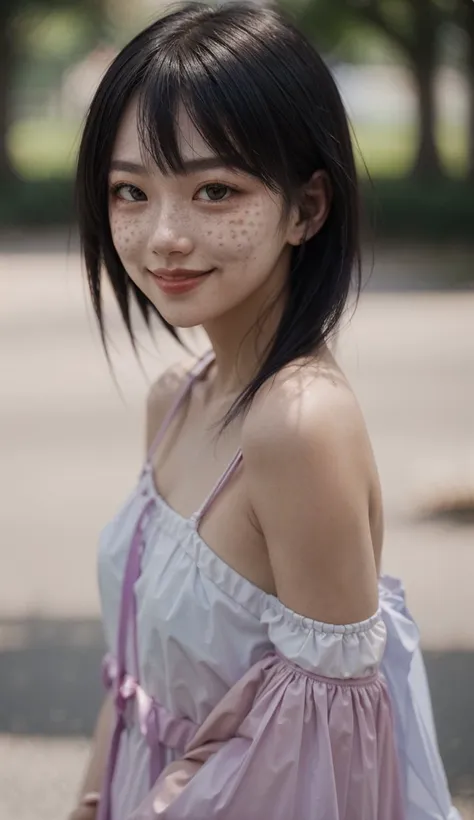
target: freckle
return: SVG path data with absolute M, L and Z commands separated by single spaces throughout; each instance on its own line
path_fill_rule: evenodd
M 247 235 L 248 233 L 248 231 L 246 230 L 242 230 L 241 233 L 242 237 L 243 235 Z

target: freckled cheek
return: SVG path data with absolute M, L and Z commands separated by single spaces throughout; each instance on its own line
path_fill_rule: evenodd
M 224 255 L 230 256 L 236 259 L 245 260 L 250 256 L 254 256 L 263 243 L 268 240 L 268 227 L 263 219 L 256 215 L 252 215 L 245 219 L 240 219 L 230 220 L 228 224 L 217 231 L 217 243 L 220 251 Z
M 147 239 L 146 227 L 143 225 L 141 220 L 119 212 L 111 210 L 110 215 L 110 226 L 113 242 L 116 250 L 119 256 L 124 263 L 129 263 L 137 260 L 137 255 L 142 253 Z

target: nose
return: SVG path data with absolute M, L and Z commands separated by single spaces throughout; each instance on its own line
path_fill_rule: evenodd
M 194 242 L 191 235 L 191 230 L 183 214 L 176 208 L 167 208 L 161 207 L 159 213 L 154 214 L 149 234 L 149 250 L 157 256 L 166 257 L 174 253 L 183 255 L 187 255 L 191 253 L 194 247 Z

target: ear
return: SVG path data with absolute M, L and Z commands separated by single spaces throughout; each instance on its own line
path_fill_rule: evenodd
M 293 217 L 291 218 L 287 237 L 288 244 L 300 245 L 314 236 L 322 228 L 330 209 L 332 194 L 330 183 L 327 173 L 322 170 L 317 170 L 302 188 L 299 202 L 295 205 Z

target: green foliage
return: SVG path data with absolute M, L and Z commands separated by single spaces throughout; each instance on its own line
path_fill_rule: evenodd
M 474 198 L 472 194 L 472 183 L 464 180 L 446 179 L 430 183 L 421 183 L 405 178 L 399 179 L 375 179 L 372 184 L 364 181 L 362 188 L 365 218 L 371 225 L 376 237 L 391 238 L 400 238 L 416 241 L 453 241 L 474 242 Z
M 44 60 L 65 63 L 75 56 L 84 52 L 96 39 L 97 33 L 91 24 L 91 20 L 83 12 L 80 4 L 75 8 L 65 8 L 45 10 L 32 10 L 28 13 L 24 13 L 18 21 L 17 28 L 23 52 L 27 53 L 29 58 L 36 61 Z
M 1 0 L 0 7 L 1 19 L 8 24 L 17 19 L 25 15 L 40 13 L 38 14 L 46 15 L 58 9 L 74 12 L 78 10 L 83 14 L 90 17 L 95 21 L 102 18 L 104 14 L 104 4 L 103 0 Z
M 400 51 L 395 47 L 392 39 L 381 35 L 380 31 L 366 16 L 366 7 L 368 3 L 363 0 L 303 0 L 279 0 L 280 4 L 302 29 L 313 43 L 326 54 L 330 54 L 332 58 L 366 63 L 381 57 L 400 60 Z M 396 0 L 397 9 L 393 9 L 390 0 L 384 0 L 384 11 L 388 13 L 387 19 L 396 24 L 401 16 L 405 20 L 406 15 L 405 2 L 401 4 Z
M 347 60 L 357 62 L 367 62 L 367 56 L 373 55 L 374 51 L 379 51 L 380 40 L 367 26 L 361 25 L 357 17 L 346 10 L 339 0 L 330 1 L 326 0 L 280 0 L 280 5 L 288 15 L 305 33 L 318 49 L 335 60 Z
M 396 178 L 409 174 L 415 155 L 417 134 L 416 125 L 398 125 L 386 123 L 376 124 L 372 123 L 364 125 L 359 124 L 354 128 L 356 161 L 360 172 L 364 174 L 366 165 L 371 176 Z M 437 141 L 442 162 L 447 174 L 458 177 L 465 173 L 467 165 L 467 134 L 460 123 L 453 123 L 448 120 L 442 120 L 437 129 Z
M 79 141 L 79 124 L 67 122 L 60 120 L 50 120 L 24 119 L 14 123 L 10 129 L 8 136 L 8 147 L 11 159 L 18 174 L 25 179 L 37 180 L 52 177 L 70 177 L 74 172 L 76 157 Z
M 17 179 L 12 181 L 8 186 L 2 185 L 0 192 L 0 228 L 20 225 L 37 227 L 55 225 L 70 225 L 74 220 L 73 184 L 70 178 L 50 178 L 48 179 L 27 180 Z

